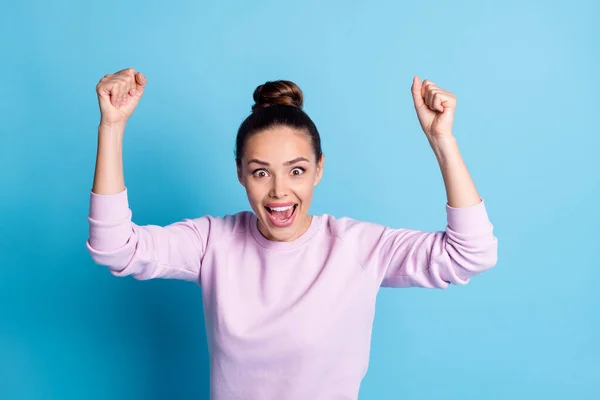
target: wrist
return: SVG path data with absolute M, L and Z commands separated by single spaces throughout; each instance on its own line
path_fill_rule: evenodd
M 127 122 L 109 122 L 101 121 L 98 126 L 98 130 L 115 131 L 124 130 Z
M 459 153 L 458 144 L 456 138 L 452 135 L 443 135 L 445 136 L 435 137 L 430 140 L 430 144 L 437 158 L 441 161 Z

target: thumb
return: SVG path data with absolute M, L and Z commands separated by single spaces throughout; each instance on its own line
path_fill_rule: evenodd
M 413 81 L 411 88 L 415 109 L 417 109 L 418 110 L 422 105 L 423 107 L 424 102 L 423 98 L 421 94 L 422 87 L 422 83 L 419 78 L 418 76 L 414 76 Z
M 147 82 L 147 78 L 140 72 L 137 72 L 135 76 L 135 95 L 140 96 L 142 95 L 145 88 Z

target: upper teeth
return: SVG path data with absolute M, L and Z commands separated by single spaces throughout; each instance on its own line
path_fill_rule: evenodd
M 269 207 L 271 210 L 276 211 L 284 211 L 288 210 L 294 206 L 287 206 L 285 207 Z

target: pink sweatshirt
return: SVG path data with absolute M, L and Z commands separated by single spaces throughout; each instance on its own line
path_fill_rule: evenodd
M 107 267 L 112 274 L 120 277 L 130 275 L 139 280 L 170 278 L 196 282 L 202 289 L 204 312 L 210 358 L 210 393 L 213 400 L 245 399 L 268 400 L 311 400 L 357 399 L 361 382 L 368 368 L 371 334 L 377 292 L 380 287 L 420 287 L 446 289 L 450 284 L 465 285 L 475 275 L 494 266 L 497 261 L 497 242 L 482 199 L 479 204 L 463 208 L 453 208 L 446 204 L 447 224 L 444 231 L 429 232 L 407 229 L 395 229 L 377 224 L 327 215 L 313 216 L 311 225 L 302 236 L 291 242 L 276 242 L 268 240 L 258 231 L 256 214 L 248 211 L 222 217 L 207 216 L 179 221 L 164 227 L 152 225 L 139 226 L 133 223 L 126 190 L 109 196 L 90 193 L 89 238 L 86 244 L 94 262 Z

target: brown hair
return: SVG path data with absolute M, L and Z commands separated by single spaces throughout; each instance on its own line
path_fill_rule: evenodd
M 255 90 L 253 96 L 255 103 L 252 107 L 252 112 L 242 123 L 238 129 L 235 152 L 236 164 L 241 168 L 241 160 L 244 150 L 245 143 L 250 136 L 263 130 L 278 126 L 288 126 L 303 131 L 310 137 L 317 163 L 322 155 L 321 143 L 319 132 L 311 119 L 303 110 L 303 94 L 301 90 L 294 82 L 287 80 L 267 81 L 267 82 L 258 86 Z

